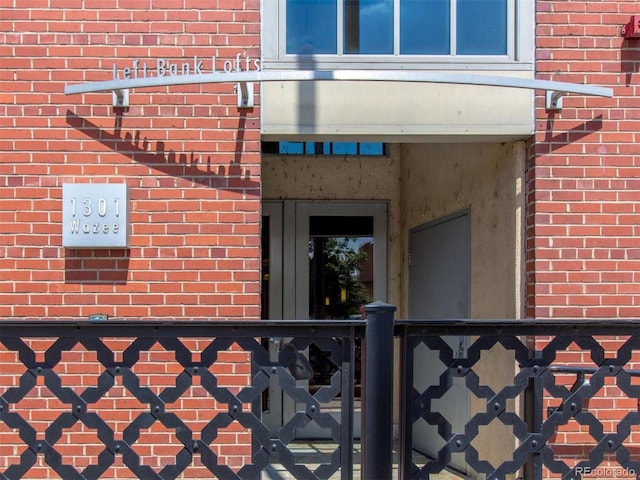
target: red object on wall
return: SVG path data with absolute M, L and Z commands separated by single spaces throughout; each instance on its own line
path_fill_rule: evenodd
M 623 36 L 627 39 L 636 38 L 640 38 L 640 15 L 632 15 L 629 22 L 623 28 Z

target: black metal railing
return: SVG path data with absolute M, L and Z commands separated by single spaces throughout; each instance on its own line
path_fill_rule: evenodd
M 577 479 L 583 476 L 636 478 L 640 468 L 640 458 L 637 448 L 640 430 L 638 366 L 640 362 L 640 323 L 636 320 L 581 320 L 461 321 L 396 321 L 396 333 L 402 340 L 403 369 L 401 399 L 402 456 L 400 462 L 401 478 L 421 479 L 456 465 L 453 456 L 457 456 L 467 475 L 499 479 L 512 477 Z M 451 419 L 442 414 L 442 402 L 456 385 L 464 387 L 471 398 L 468 417 L 461 429 L 454 430 Z M 441 445 L 418 464 L 412 458 L 416 445 L 415 429 L 419 422 L 431 426 Z M 416 364 L 420 349 L 435 356 L 441 368 L 436 381 L 421 387 L 416 387 Z M 451 336 L 469 338 L 469 345 L 459 355 Z M 491 444 L 497 444 L 503 449 L 509 444 L 509 449 L 491 459 Z M 494 385 L 496 377 L 503 377 L 500 385 Z
M 356 332 L 363 322 L 208 322 L 150 323 L 128 322 L 74 323 L 55 322 L 21 323 L 4 322 L 0 326 L 0 368 L 5 367 L 0 379 L 0 433 L 18 432 L 20 443 L 14 447 L 21 450 L 6 469 L 0 469 L 1 479 L 16 479 L 31 475 L 41 459 L 64 480 L 97 478 L 121 464 L 138 478 L 175 479 L 193 465 L 196 456 L 200 467 L 193 478 L 256 479 L 270 464 L 279 464 L 297 478 L 327 478 L 339 471 L 343 479 L 352 478 L 353 424 L 353 355 Z M 303 352 L 312 343 L 327 353 L 336 370 L 329 385 L 319 387 L 313 394 L 296 381 L 296 352 Z M 314 422 L 326 431 L 335 449 L 316 458 L 314 468 L 300 462 L 290 444 L 296 439 L 296 430 Z M 273 433 L 262 421 L 265 396 L 272 382 L 296 404 L 296 412 Z M 79 468 L 69 460 L 86 454 L 63 454 L 71 432 L 80 430 L 86 436 L 89 431 L 97 448 L 90 463 Z M 232 468 L 217 444 L 222 431 L 235 433 L 238 443 L 251 445 L 248 451 L 236 455 L 237 468 Z M 155 465 L 144 464 L 142 450 L 154 459 L 169 446 L 173 442 L 173 452 Z M 269 339 L 283 337 L 292 348 L 282 348 L 275 356 L 269 352 Z M 189 422 L 182 415 L 192 416 L 198 407 L 206 421 Z M 49 417 L 42 423 L 38 410 L 49 408 Z M 331 403 L 339 405 L 337 416 L 324 408 Z M 242 365 L 250 365 L 247 382 L 242 379 Z M 33 402 L 40 396 L 50 403 Z M 6 460 L 9 443 L 3 443 Z M 128 414 L 122 415 L 124 408 L 132 408 Z M 53 339 L 44 347 L 43 339 Z M 39 358 L 39 349 L 46 352 Z
M 157 322 L 0 322 L 0 479 L 32 478 L 48 469 L 65 480 L 108 477 L 257 479 L 277 467 L 300 479 L 354 478 L 355 436 L 355 345 L 363 341 L 361 479 L 393 479 L 397 452 L 398 478 L 422 479 L 445 470 L 464 476 L 494 479 L 523 477 L 576 479 L 605 465 L 617 477 L 633 476 L 640 471 L 640 380 L 640 322 L 636 320 L 567 321 L 547 320 L 394 320 L 394 306 L 377 303 L 367 306 L 367 321 Z M 329 380 L 312 388 L 301 354 L 313 346 L 331 366 Z M 328 439 L 312 457 L 300 453 L 298 438 L 310 425 L 319 428 Z M 400 440 L 393 446 L 394 390 L 399 393 Z M 278 419 L 268 418 L 283 397 L 293 406 Z M 396 339 L 400 339 L 400 365 L 394 365 Z

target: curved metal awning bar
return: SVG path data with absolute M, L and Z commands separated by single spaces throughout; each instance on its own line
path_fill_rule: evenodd
M 613 97 L 613 89 L 607 87 L 543 80 L 512 77 L 453 73 L 447 72 L 403 71 L 347 70 L 315 71 L 311 70 L 288 70 L 284 71 L 243 71 L 203 73 L 184 75 L 171 75 L 112 80 L 64 86 L 64 94 L 78 94 L 111 91 L 122 98 L 127 90 L 137 88 L 214 83 L 238 83 L 239 107 L 252 106 L 251 90 L 247 85 L 257 82 L 312 81 L 362 81 L 407 82 L 473 85 L 540 90 L 547 91 L 547 109 L 561 109 L 561 97 L 566 94 L 578 94 L 592 96 Z

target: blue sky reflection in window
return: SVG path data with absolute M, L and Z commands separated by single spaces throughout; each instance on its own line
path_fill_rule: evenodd
M 507 55 L 507 0 L 457 0 L 457 55 Z
M 384 155 L 385 151 L 384 144 L 379 142 L 284 142 L 278 142 L 277 149 L 278 154 L 303 155 L 353 155 L 376 156 Z
M 286 7 L 287 11 L 286 20 L 286 49 L 287 53 L 303 55 L 314 54 L 337 54 L 337 0 L 287 0 Z
M 393 54 L 393 12 L 394 0 L 344 0 L 344 49 L 346 54 Z
M 400 44 L 401 54 L 415 54 L 448 55 L 450 51 L 450 9 L 449 0 L 403 0 L 400 5 Z
M 341 0 L 286 0 L 286 50 L 288 54 L 310 55 L 325 54 L 391 55 L 395 53 L 403 55 L 506 55 L 508 27 L 507 0 Z M 394 28 L 399 28 L 399 52 L 394 52 Z M 342 5 L 343 25 L 338 25 L 338 5 Z M 397 4 L 399 11 L 399 19 L 394 18 L 394 8 Z M 342 42 L 338 42 L 338 35 L 342 35 Z M 343 51 L 338 51 L 341 43 Z M 455 39 L 452 43 L 452 31 Z

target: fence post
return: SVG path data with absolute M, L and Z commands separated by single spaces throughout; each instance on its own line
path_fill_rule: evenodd
M 542 380 L 541 376 L 536 376 L 530 379 L 530 384 L 525 394 L 525 416 L 529 429 L 532 434 L 539 434 L 544 420 L 544 392 Z M 530 458 L 524 466 L 524 478 L 531 480 L 539 480 L 543 478 L 542 459 L 540 451 L 536 451 L 530 455 Z M 541 352 L 534 352 L 534 358 L 541 358 Z
M 365 306 L 367 324 L 364 339 L 364 367 L 362 406 L 362 479 L 371 480 L 389 480 L 392 476 L 393 454 L 393 393 L 394 387 L 393 374 L 394 352 L 394 318 L 395 306 L 381 302 L 375 302 Z

